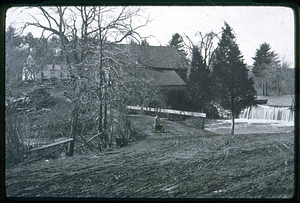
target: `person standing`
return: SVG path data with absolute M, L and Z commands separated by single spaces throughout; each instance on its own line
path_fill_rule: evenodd
M 159 125 L 160 124 L 160 120 L 159 115 L 156 115 L 155 120 L 155 125 Z

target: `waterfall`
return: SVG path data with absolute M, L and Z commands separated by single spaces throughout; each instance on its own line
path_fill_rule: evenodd
M 264 105 L 256 105 L 258 106 L 249 107 L 245 109 L 240 113 L 239 118 L 248 119 L 256 119 L 273 120 L 292 121 L 294 121 L 294 111 L 292 110 L 288 107 L 275 107 Z

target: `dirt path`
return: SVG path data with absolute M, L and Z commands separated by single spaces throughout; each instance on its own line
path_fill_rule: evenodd
M 293 133 L 265 134 L 237 135 L 218 135 L 193 128 L 179 122 L 164 120 L 166 133 L 160 134 L 151 133 L 151 125 L 154 119 L 147 116 L 131 116 L 132 124 L 140 134 L 146 135 L 145 139 L 131 143 L 126 147 L 99 154 L 80 156 L 46 162 L 42 162 L 6 170 L 6 191 L 8 196 L 19 197 L 101 197 L 160 198 L 260 198 L 287 198 L 293 196 L 294 144 Z

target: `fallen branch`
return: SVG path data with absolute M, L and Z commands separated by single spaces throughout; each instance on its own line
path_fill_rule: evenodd
M 93 149 L 91 147 L 83 137 L 80 133 L 79 135 L 85 144 L 86 145 L 87 145 L 90 150 L 93 151 Z M 76 139 L 76 141 L 80 141 L 78 140 Z
M 83 143 L 83 144 L 79 146 L 74 148 L 75 149 L 83 147 L 87 144 L 86 143 L 80 140 L 76 139 L 75 141 L 77 141 Z M 89 145 L 89 147 L 94 148 L 98 150 L 99 150 L 99 148 L 92 145 Z
M 84 146 L 86 144 L 93 140 L 95 138 L 102 134 L 103 133 L 99 133 L 95 135 L 85 142 L 83 145 L 79 146 L 80 148 Z M 75 149 L 79 148 L 77 147 L 75 148 L 73 149 Z M 99 149 L 97 148 L 93 146 L 94 148 Z M 79 141 L 78 139 L 77 141 Z

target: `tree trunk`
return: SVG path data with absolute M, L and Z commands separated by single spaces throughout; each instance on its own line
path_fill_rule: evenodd
M 107 104 L 104 104 L 104 122 L 103 123 L 104 131 L 107 131 Z
M 102 119 L 102 104 L 100 104 L 99 116 L 98 127 L 98 132 L 101 133 L 103 132 Z M 103 142 L 103 135 L 102 133 L 99 137 L 98 143 L 99 147 L 98 145 L 100 151 L 102 151 L 102 147 L 101 146 Z
M 113 126 L 112 113 L 111 106 L 109 103 L 109 109 L 110 113 L 109 120 L 109 126 L 110 130 L 109 128 L 109 134 L 110 138 L 109 145 L 110 149 L 112 147 L 113 135 Z
M 78 116 L 78 109 L 79 109 L 77 105 L 76 104 L 75 108 L 72 113 L 71 131 L 71 136 L 73 139 L 70 143 L 70 148 L 69 155 L 70 157 L 73 156 L 74 150 L 74 146 L 75 142 L 74 144 L 76 137 L 77 126 Z
M 203 118 L 201 118 L 201 125 L 200 127 L 203 131 L 204 129 L 205 123 L 205 119 Z
M 266 90 L 265 93 L 266 91 L 266 96 L 268 96 L 268 87 L 267 86 L 268 80 L 266 76 L 265 86 Z
M 231 123 L 231 134 L 234 134 L 235 123 L 234 116 L 233 114 L 231 120 L 232 120 Z
M 108 145 L 108 138 L 107 123 L 107 109 L 108 111 L 107 104 L 107 86 L 105 86 L 104 93 L 104 113 L 103 111 L 104 117 L 103 124 L 104 130 L 103 128 L 104 134 L 104 148 L 106 149 Z M 106 78 L 107 77 L 103 76 L 103 80 L 104 84 L 107 84 Z
M 102 68 L 100 65 L 100 89 L 99 94 L 100 102 L 98 124 L 98 132 L 101 133 L 101 134 L 98 139 L 98 147 L 100 151 L 102 151 L 103 139 L 103 106 L 102 101 L 103 103 L 102 95 L 103 97 L 102 92 L 102 79 L 101 68 Z
M 281 87 L 279 83 L 277 85 L 277 95 L 280 95 L 281 93 Z
M 262 80 L 262 84 L 263 96 L 265 95 L 265 89 L 264 80 Z
M 104 129 L 104 147 L 106 150 L 108 142 L 107 125 L 107 104 L 104 104 L 104 125 L 103 123 Z
M 234 129 L 235 125 L 234 114 L 235 114 L 234 109 L 234 100 L 232 97 L 231 102 L 231 115 L 232 113 L 231 118 L 231 134 L 234 134 Z
M 99 149 L 100 151 L 102 150 L 103 140 L 103 109 L 102 105 L 103 100 L 102 89 L 103 80 L 102 75 L 103 55 L 103 46 L 101 38 L 101 31 L 99 34 L 100 40 L 100 44 L 99 61 L 99 76 L 100 84 L 99 82 L 100 89 L 99 93 L 100 103 L 99 115 L 98 128 L 98 132 L 101 133 L 101 136 L 99 136 L 98 145 L 99 145 Z

